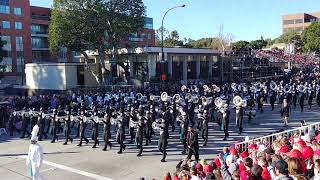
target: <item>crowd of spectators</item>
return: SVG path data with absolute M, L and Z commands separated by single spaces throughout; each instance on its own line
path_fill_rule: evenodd
M 294 53 L 296 54 L 289 54 L 285 53 L 285 51 L 281 49 L 273 49 L 271 50 L 260 50 L 256 52 L 256 56 L 262 58 L 267 58 L 272 62 L 287 62 L 289 61 L 297 64 L 310 65 L 319 65 L 320 63 L 320 56 L 315 54 L 310 54 L 299 52 Z
M 228 180 L 308 180 L 306 179 L 320 180 L 320 133 L 314 132 L 305 135 L 298 133 L 289 137 L 285 137 L 279 136 L 270 144 L 258 142 L 252 143 L 244 149 L 236 146 L 228 147 L 224 147 L 222 153 L 210 161 L 202 160 L 198 161 L 186 160 L 182 160 L 176 167 L 176 172 L 171 175 L 170 173 L 166 174 L 163 179 L 166 180 Z

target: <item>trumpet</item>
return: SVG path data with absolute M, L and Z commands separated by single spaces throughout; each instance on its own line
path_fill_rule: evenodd
M 172 98 L 175 103 L 179 103 L 181 100 L 181 96 L 179 94 L 175 94 Z
M 270 89 L 274 91 L 277 91 L 277 87 L 278 89 L 277 85 L 273 80 L 270 84 Z

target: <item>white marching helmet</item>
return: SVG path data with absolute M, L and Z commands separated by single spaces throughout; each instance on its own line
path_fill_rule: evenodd
M 31 141 L 38 141 L 38 137 L 39 127 L 37 124 L 33 127 L 31 134 Z

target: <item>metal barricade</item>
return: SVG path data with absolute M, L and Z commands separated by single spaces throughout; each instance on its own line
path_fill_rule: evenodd
M 310 133 L 311 131 L 311 130 L 315 132 L 320 130 L 320 122 L 316 123 L 314 123 L 309 125 L 293 129 L 284 131 L 283 132 L 275 133 L 269 135 L 256 138 L 246 141 L 240 142 L 235 144 L 237 148 L 237 149 L 241 149 L 243 151 L 247 150 L 247 149 L 250 144 L 260 142 L 266 145 L 270 145 L 281 136 L 281 137 L 285 137 L 289 138 L 293 135 L 297 135 L 301 136 L 303 134 Z

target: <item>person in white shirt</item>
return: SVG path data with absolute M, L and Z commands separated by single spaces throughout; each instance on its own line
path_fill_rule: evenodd
M 37 135 L 39 131 L 39 126 L 37 125 L 35 125 L 32 130 L 31 137 L 31 143 L 29 147 L 28 156 L 26 160 L 26 165 L 29 166 L 30 172 L 31 177 L 32 175 L 33 180 L 44 180 L 44 178 L 40 173 L 40 169 L 43 163 L 43 149 L 41 145 L 37 143 L 38 141 L 38 137 Z

